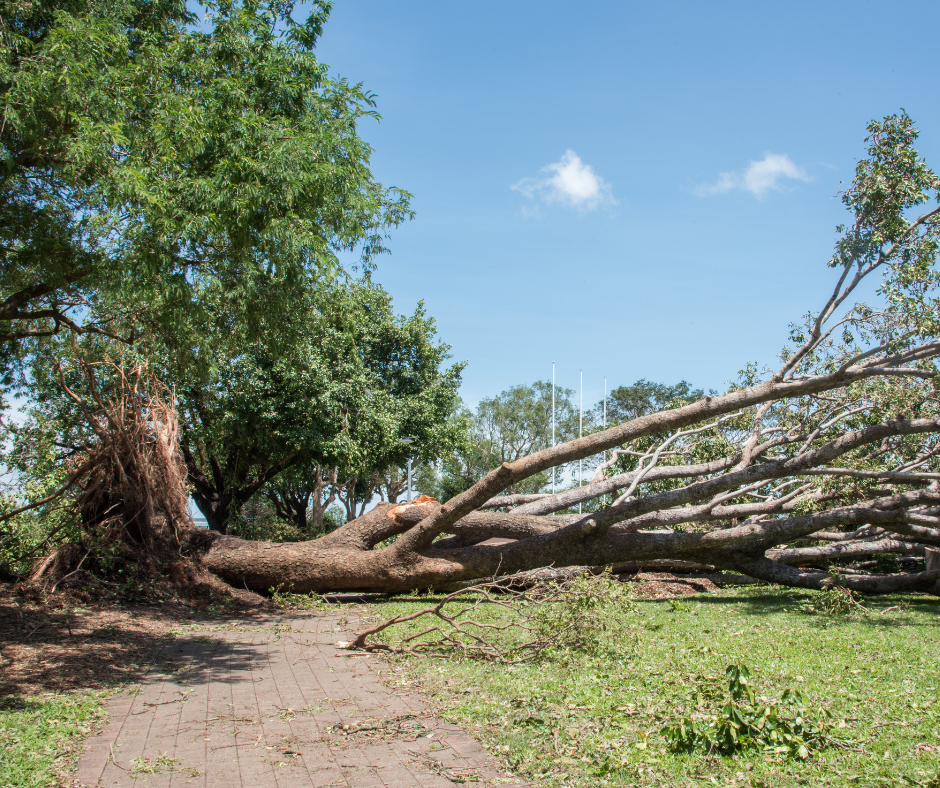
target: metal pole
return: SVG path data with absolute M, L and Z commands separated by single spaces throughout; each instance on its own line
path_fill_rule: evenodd
M 579 381 L 579 440 L 583 435 L 583 369 L 579 371 L 580 376 Z M 582 465 L 583 461 L 579 459 L 579 487 L 581 487 L 583 480 Z M 579 501 L 579 514 L 581 514 L 582 508 L 581 510 L 582 505 Z
M 407 501 L 412 501 L 412 456 L 409 454 L 407 462 Z
M 556 414 L 555 391 L 555 363 L 553 360 L 552 365 L 552 446 L 556 446 Z M 551 476 L 551 482 L 552 496 L 556 491 L 556 467 L 552 465 Z
M 603 426 L 606 431 L 607 424 L 607 385 L 606 376 L 604 376 L 604 394 L 603 417 Z M 604 452 L 604 461 L 606 464 L 606 449 Z M 606 495 L 604 499 L 606 503 Z

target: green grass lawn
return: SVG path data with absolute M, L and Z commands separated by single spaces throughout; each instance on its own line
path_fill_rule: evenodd
M 940 598 L 913 595 L 881 597 L 863 601 L 869 612 L 830 614 L 807 612 L 808 592 L 760 587 L 726 590 L 681 601 L 640 601 L 630 609 L 617 608 L 613 629 L 592 650 L 559 650 L 536 661 L 510 666 L 470 659 L 412 656 L 395 658 L 406 674 L 432 694 L 449 719 L 466 727 L 514 770 L 538 786 L 766 786 L 772 788 L 795 785 L 858 786 L 908 785 L 940 788 Z M 828 720 L 830 743 L 804 760 L 754 749 L 733 756 L 672 751 L 662 732 L 667 723 L 689 714 L 720 711 L 721 703 L 708 693 L 723 685 L 725 668 L 732 664 L 748 666 L 756 693 L 776 700 L 790 687 L 804 695 L 808 719 Z M 372 613 L 382 619 L 426 606 L 433 596 L 372 605 Z M 391 639 L 430 626 L 424 619 L 394 627 Z M 497 621 L 500 614 L 492 609 L 485 615 Z
M 61 785 L 66 781 L 71 758 L 95 721 L 103 715 L 102 693 L 88 692 L 63 695 L 51 695 L 27 698 L 0 697 L 0 788 L 44 788 Z

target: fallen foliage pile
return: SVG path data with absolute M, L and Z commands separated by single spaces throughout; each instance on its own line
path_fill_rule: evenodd
M 701 577 L 682 577 L 667 573 L 639 573 L 633 579 L 635 583 L 633 590 L 634 596 L 641 599 L 654 600 L 668 599 L 689 596 L 700 593 L 711 593 L 717 591 L 718 587 L 710 579 Z

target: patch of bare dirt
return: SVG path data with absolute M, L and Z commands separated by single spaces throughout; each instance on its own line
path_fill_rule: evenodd
M 156 652 L 181 622 L 189 622 L 195 615 L 205 619 L 206 611 L 198 611 L 178 600 L 157 604 L 136 605 L 91 599 L 87 596 L 67 591 L 53 595 L 21 594 L 10 584 L 0 584 L 0 696 L 27 697 L 44 693 L 109 688 L 134 680 L 153 662 Z
M 709 593 L 717 591 L 718 587 L 710 580 L 706 578 L 686 577 L 678 576 L 668 573 L 638 573 L 634 579 L 635 584 L 633 590 L 636 597 L 649 600 L 657 600 L 684 597 L 700 593 Z

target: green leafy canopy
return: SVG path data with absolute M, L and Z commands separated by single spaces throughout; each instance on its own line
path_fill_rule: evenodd
M 197 346 L 206 293 L 224 291 L 238 312 L 231 317 L 255 326 L 262 313 L 287 312 L 310 284 L 341 272 L 338 253 L 359 248 L 362 269 L 369 271 L 389 228 L 411 217 L 408 194 L 376 183 L 369 169 L 370 148 L 357 134 L 362 118 L 377 118 L 373 97 L 360 86 L 332 76 L 312 51 L 331 6 L 317 2 L 304 23 L 293 22 L 291 2 L 209 2 L 204 26 L 177 0 L 40 1 L 6 3 L 0 13 L 2 122 L 0 126 L 0 330 L 7 341 L 7 366 L 14 362 L 22 340 L 63 329 L 106 330 L 130 339 L 156 331 L 171 336 L 183 347 Z

